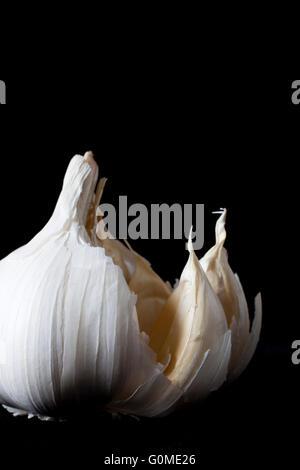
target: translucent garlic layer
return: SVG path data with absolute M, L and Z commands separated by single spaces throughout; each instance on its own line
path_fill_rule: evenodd
M 146 416 L 157 416 L 167 414 L 183 401 L 197 401 L 221 386 L 226 379 L 236 378 L 247 366 L 256 348 L 261 328 L 261 295 L 255 297 L 256 311 L 251 332 L 249 334 L 249 318 L 246 300 L 239 279 L 231 270 L 224 247 L 226 210 L 222 211 L 216 226 L 216 244 L 199 262 L 189 239 L 189 258 L 177 286 L 174 290 L 157 275 L 146 260 L 119 241 L 107 238 L 99 210 L 97 210 L 105 183 L 103 178 L 97 186 L 98 167 L 89 151 L 84 157 L 77 155 L 72 159 L 66 173 L 62 190 L 52 217 L 44 228 L 26 245 L 16 250 L 0 262 L 0 342 L 2 354 L 0 358 L 0 402 L 15 415 L 21 414 L 36 415 L 43 419 L 61 418 L 79 412 L 95 412 L 103 410 Z

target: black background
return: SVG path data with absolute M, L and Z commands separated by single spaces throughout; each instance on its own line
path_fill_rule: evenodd
M 238 74 L 209 77 L 162 62 L 153 67 L 141 60 L 138 67 L 124 61 L 119 67 L 106 69 L 99 74 L 91 70 L 55 76 L 44 72 L 16 77 L 0 76 L 7 82 L 7 104 L 0 112 L 1 202 L 1 258 L 28 241 L 42 228 L 52 213 L 69 159 L 76 153 L 92 150 L 99 165 L 101 175 L 109 178 L 102 201 L 117 204 L 119 195 L 128 195 L 128 203 L 205 203 L 205 246 L 197 255 L 201 256 L 213 244 L 215 216 L 210 213 L 221 207 L 228 208 L 227 247 L 232 268 L 239 273 L 252 313 L 254 295 L 262 291 L 264 313 L 261 340 L 253 361 L 237 382 L 214 393 L 204 402 L 161 419 L 135 419 L 128 417 L 119 420 L 87 418 L 65 423 L 48 423 L 12 417 L 4 411 L 0 412 L 1 448 L 11 456 L 11 465 L 20 458 L 35 466 L 50 462 L 84 463 L 89 468 L 101 467 L 105 457 L 113 453 L 121 456 L 138 455 L 144 458 L 151 454 L 196 454 L 197 463 L 203 467 L 226 463 L 236 468 L 250 462 L 256 465 L 292 464 L 296 454 L 296 437 L 299 414 L 297 399 L 299 370 L 291 362 L 291 343 L 300 336 L 298 324 L 297 277 L 291 269 L 297 265 L 298 249 L 298 178 L 297 161 L 300 108 L 291 103 L 291 80 Z M 132 243 L 133 247 L 150 261 L 162 278 L 173 282 L 179 277 L 187 258 L 183 241 L 139 240 Z

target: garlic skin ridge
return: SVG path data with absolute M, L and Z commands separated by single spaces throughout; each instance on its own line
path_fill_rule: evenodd
M 65 176 L 63 188 L 52 216 L 44 228 L 26 245 L 16 250 L 0 262 L 0 338 L 6 349 L 6 363 L 0 363 L 0 402 L 15 415 L 37 416 L 42 419 L 57 419 L 81 412 L 94 413 L 103 409 L 110 411 L 149 417 L 165 415 L 173 410 L 178 404 L 203 398 L 221 386 L 226 379 L 229 370 L 231 379 L 236 378 L 248 364 L 256 348 L 261 326 L 261 296 L 256 298 L 256 313 L 251 332 L 249 335 L 249 319 L 242 288 L 237 278 L 232 275 L 223 250 L 226 211 L 218 219 L 216 245 L 199 262 L 189 239 L 189 259 L 176 289 L 161 280 L 146 260 L 118 241 L 103 237 L 103 228 L 97 209 L 105 182 L 101 179 L 94 194 L 98 178 L 98 167 L 89 151 L 84 157 L 77 155 L 71 160 Z

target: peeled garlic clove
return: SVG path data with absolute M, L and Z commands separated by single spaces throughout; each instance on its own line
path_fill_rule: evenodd
M 158 316 L 150 332 L 150 346 L 157 354 L 158 361 L 162 363 L 169 361 L 165 373 L 166 377 L 175 385 L 186 392 L 194 383 L 192 397 L 209 393 L 216 371 L 213 366 L 222 368 L 222 382 L 225 378 L 227 373 L 227 367 L 230 354 L 230 337 L 223 309 L 194 253 L 190 236 L 188 246 L 190 254 L 188 262 L 184 269 L 178 286 L 168 299 Z M 201 375 L 205 378 L 205 373 L 209 374 L 202 387 Z M 201 370 L 208 358 L 210 363 L 209 367 Z M 220 355 L 225 357 L 223 364 Z
M 112 398 L 125 399 L 144 383 L 161 372 L 161 366 L 155 362 L 155 355 L 147 344 L 146 337 L 140 333 L 135 305 L 136 297 L 129 289 L 121 270 L 105 252 L 103 248 L 94 245 L 85 228 L 93 198 L 93 194 L 98 175 L 98 168 L 90 153 L 83 157 L 75 156 L 71 161 L 66 174 L 62 191 L 53 215 L 47 225 L 33 240 L 4 259 L 0 263 L 0 339 L 6 348 L 6 362 L 0 365 L 0 401 L 8 406 L 39 415 L 56 416 L 97 400 L 97 406 L 107 404 Z
M 224 208 L 216 224 L 216 243 L 205 255 L 200 261 L 208 279 L 219 299 L 223 307 L 227 320 L 228 325 L 232 332 L 232 349 L 231 358 L 229 366 L 229 372 L 231 376 L 237 376 L 237 371 L 242 371 L 241 362 L 242 355 L 244 357 L 243 362 L 246 366 L 251 359 L 250 351 L 254 352 L 259 338 L 261 321 L 261 303 L 256 302 L 256 319 L 253 321 L 255 326 L 249 337 L 249 330 L 250 326 L 248 308 L 243 289 L 237 275 L 234 274 L 229 266 L 227 252 L 223 246 L 226 238 L 225 224 L 227 211 Z M 248 343 L 252 344 L 251 348 Z M 244 353 L 247 349 L 248 353 Z

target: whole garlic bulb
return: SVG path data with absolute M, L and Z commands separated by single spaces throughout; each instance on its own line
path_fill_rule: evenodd
M 257 310 L 252 330 L 249 335 L 249 319 L 243 291 L 238 280 L 231 272 L 223 249 L 225 211 L 217 224 L 217 232 L 221 233 L 214 248 L 199 262 L 189 241 L 190 256 L 177 288 L 173 290 L 156 275 L 147 261 L 118 241 L 103 236 L 103 225 L 97 209 L 105 181 L 101 180 L 94 195 L 98 177 L 98 167 L 89 151 L 84 157 L 77 155 L 72 159 L 66 173 L 62 190 L 52 217 L 41 232 L 26 245 L 16 250 L 0 262 L 0 343 L 3 357 L 0 361 L 0 402 L 14 414 L 36 415 L 44 419 L 60 418 L 79 411 L 94 412 L 104 409 L 111 411 L 146 416 L 156 416 L 168 413 L 180 402 L 197 400 L 220 387 L 226 379 L 229 370 L 232 376 L 237 376 L 250 360 L 257 344 L 261 322 L 261 297 L 256 298 Z

